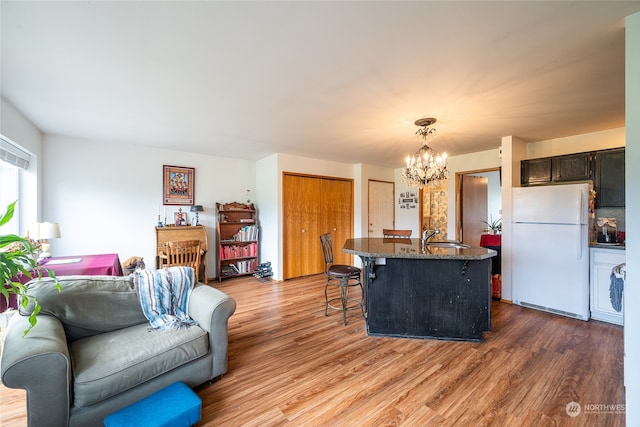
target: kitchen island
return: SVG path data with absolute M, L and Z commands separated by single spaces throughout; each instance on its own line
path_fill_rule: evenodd
M 491 330 L 491 257 L 496 256 L 496 250 L 444 242 L 423 245 L 421 239 L 375 238 L 347 239 L 342 252 L 357 255 L 362 259 L 366 325 L 368 335 L 396 337 L 478 341 L 482 341 L 482 332 Z

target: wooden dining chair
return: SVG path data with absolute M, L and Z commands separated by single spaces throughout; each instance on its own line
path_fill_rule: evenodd
M 410 238 L 412 231 L 412 230 L 390 229 L 383 229 L 383 237 L 386 238 Z
M 194 268 L 195 277 L 197 281 L 200 281 L 201 248 L 201 242 L 198 240 L 187 240 L 185 241 L 171 241 L 167 242 L 167 261 L 165 266 L 169 267 L 174 266 L 188 266 Z

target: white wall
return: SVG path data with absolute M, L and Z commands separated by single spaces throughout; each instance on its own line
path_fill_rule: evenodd
M 200 216 L 200 223 L 206 227 L 210 247 L 207 257 L 208 278 L 215 275 L 215 202 L 243 201 L 247 189 L 255 189 L 255 164 L 248 161 L 132 145 L 121 145 L 50 135 L 44 137 L 43 150 L 44 163 L 42 178 L 44 220 L 60 223 L 62 237 L 51 241 L 52 254 L 57 255 L 77 255 L 103 253 L 117 253 L 122 261 L 131 256 L 143 256 L 148 268 L 155 268 L 155 227 L 163 190 L 162 165 L 195 167 L 195 203 L 203 205 L 205 210 Z M 187 211 L 189 206 L 166 206 L 168 222 L 180 207 Z
M 626 425 L 631 426 L 640 426 L 640 356 L 640 311 L 636 308 L 640 306 L 640 269 L 636 261 L 640 258 L 640 241 L 636 240 L 640 235 L 640 227 L 637 220 L 640 216 L 640 195 L 637 184 L 640 180 L 640 170 L 636 163 L 640 161 L 640 12 L 628 17 L 626 21 L 626 138 L 626 188 L 626 246 L 627 272 L 624 290 L 624 319 L 625 361 L 624 365 L 626 392 Z
M 530 143 L 526 145 L 526 159 L 546 157 L 592 151 L 621 147 L 625 147 L 625 127 L 595 132 Z
M 502 299 L 509 301 L 512 299 L 512 273 L 511 260 L 512 244 L 511 240 L 512 232 L 511 222 L 512 216 L 512 188 L 519 186 L 520 180 L 520 162 L 524 158 L 526 150 L 526 146 L 525 142 L 518 138 L 512 136 L 502 137 L 502 234 L 501 267 L 502 289 Z
M 278 171 L 278 155 L 274 154 L 256 162 L 256 207 L 258 210 L 258 215 L 260 230 L 260 247 L 259 258 L 260 262 L 271 262 L 273 274 L 275 279 L 280 280 L 282 276 L 281 262 L 282 244 L 280 237 L 282 233 L 280 217 L 281 195 L 281 182 Z
M 394 200 L 395 214 L 395 229 L 408 229 L 412 230 L 411 236 L 415 238 L 420 237 L 422 232 L 421 230 L 420 209 L 419 205 L 421 202 L 419 198 L 420 194 L 418 188 L 407 186 L 402 179 L 402 172 L 403 168 L 398 168 L 394 170 L 395 188 Z M 418 198 L 418 202 L 415 209 L 411 209 L 401 208 L 398 199 L 403 192 L 415 192 Z

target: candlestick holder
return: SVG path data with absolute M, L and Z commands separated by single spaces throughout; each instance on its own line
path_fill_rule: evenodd
M 157 226 L 159 227 L 163 227 L 164 224 L 162 223 L 160 214 L 158 214 L 157 219 Z
M 190 209 L 191 212 L 195 212 L 195 223 L 191 224 L 197 226 L 199 226 L 200 225 L 199 220 L 199 212 L 203 212 L 204 210 L 202 205 L 192 205 Z

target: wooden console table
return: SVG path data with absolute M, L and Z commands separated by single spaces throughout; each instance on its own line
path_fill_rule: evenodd
M 206 272 L 206 254 L 208 250 L 207 234 L 203 225 L 196 226 L 173 226 L 155 227 L 156 231 L 156 269 L 161 268 L 166 259 L 166 246 L 168 241 L 199 240 L 201 244 L 202 255 L 201 253 L 201 267 L 199 276 L 205 283 L 207 279 Z

